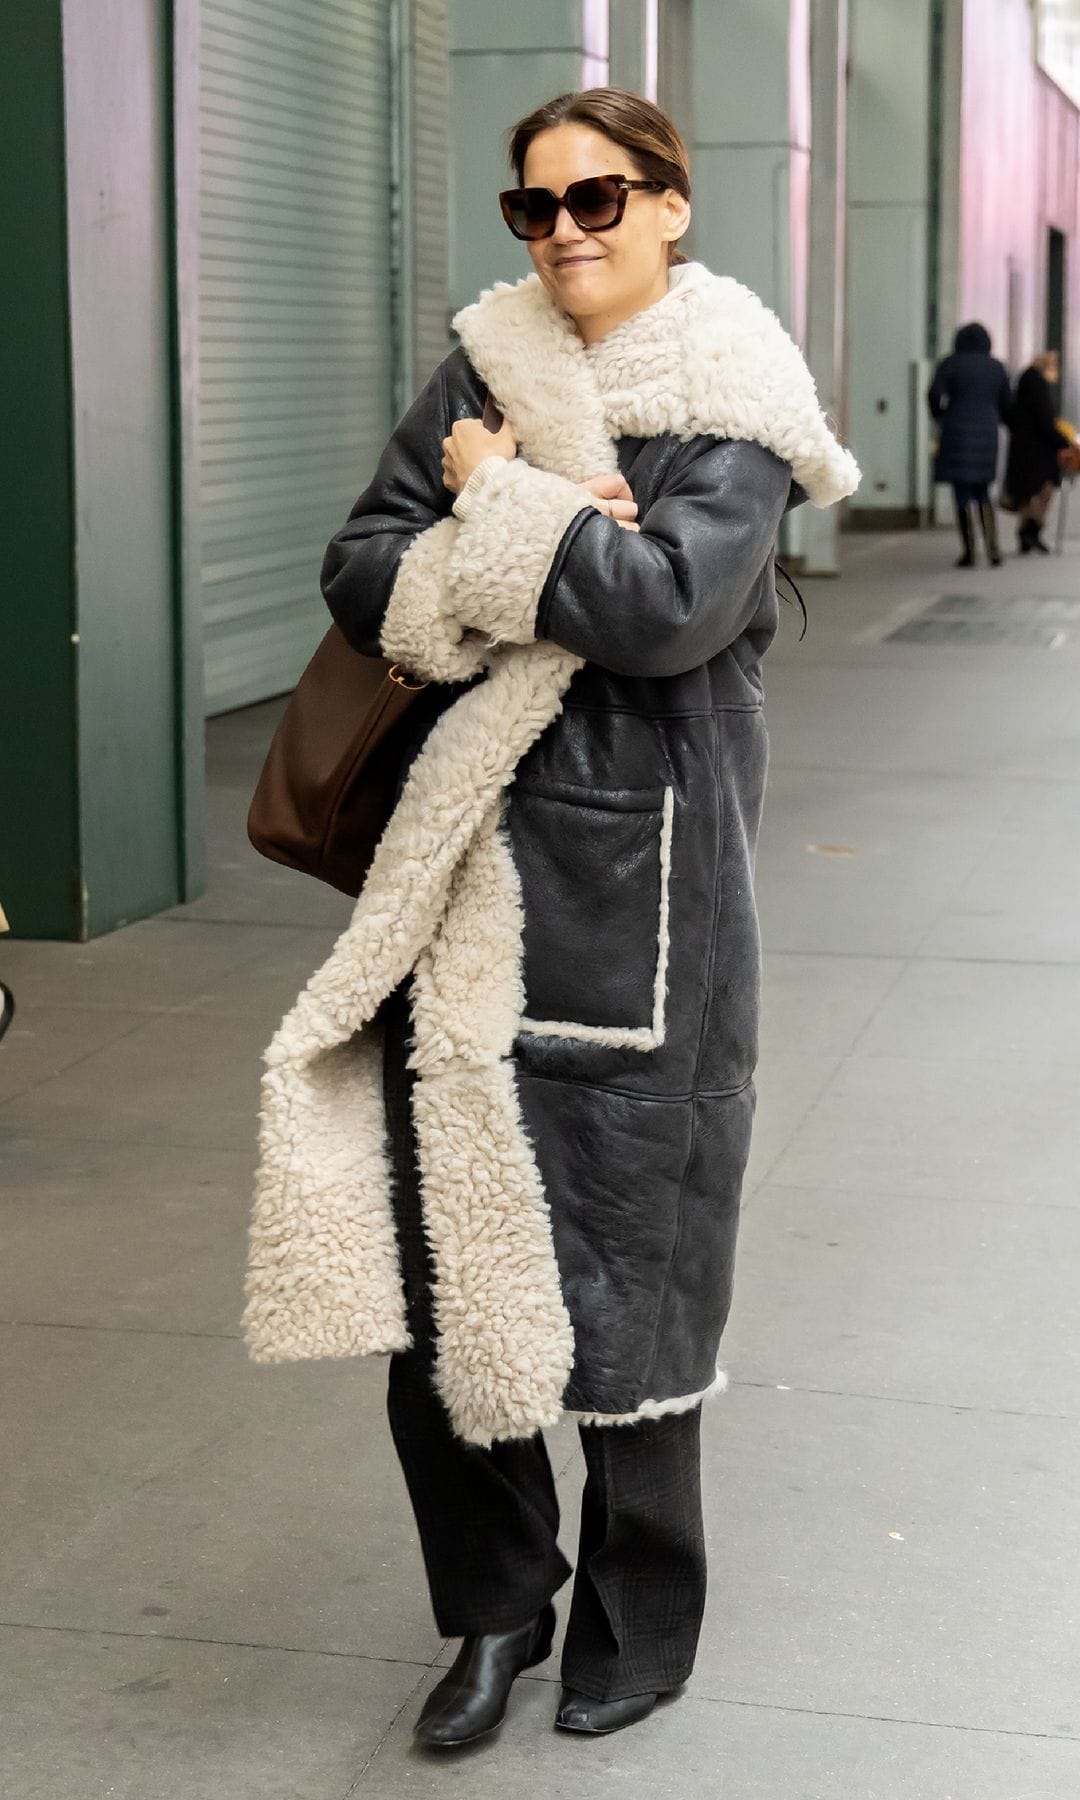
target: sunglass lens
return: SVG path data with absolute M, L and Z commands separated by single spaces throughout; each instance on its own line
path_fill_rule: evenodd
M 619 185 L 609 178 L 591 178 L 572 184 L 567 191 L 567 204 L 576 222 L 582 229 L 589 230 L 601 229 L 611 225 L 617 216 L 619 201 Z
M 557 213 L 555 198 L 545 189 L 536 188 L 517 190 L 506 196 L 506 213 L 512 229 L 523 239 L 535 239 L 549 234 Z

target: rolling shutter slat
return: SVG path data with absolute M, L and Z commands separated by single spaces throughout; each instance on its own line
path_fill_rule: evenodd
M 317 582 L 322 549 L 369 478 L 392 424 L 390 194 L 390 0 L 203 0 L 200 136 L 201 268 L 199 314 L 200 519 L 208 713 L 245 705 L 291 688 L 327 625 Z

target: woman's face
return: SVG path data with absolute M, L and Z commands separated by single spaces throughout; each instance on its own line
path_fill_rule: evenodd
M 591 233 L 580 228 L 562 207 L 553 237 L 529 242 L 527 247 L 537 273 L 555 303 L 576 320 L 627 318 L 667 292 L 669 263 L 668 245 L 686 232 L 690 213 L 689 204 L 671 190 L 656 194 L 637 190 L 629 192 L 622 221 L 610 230 Z M 597 130 L 578 123 L 565 123 L 543 132 L 529 146 L 522 185 L 546 187 L 560 197 L 572 182 L 601 175 L 622 174 L 631 180 L 643 177 L 632 156 Z

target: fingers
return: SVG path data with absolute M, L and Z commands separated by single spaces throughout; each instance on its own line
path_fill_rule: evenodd
M 609 499 L 597 497 L 595 501 L 596 509 L 604 515 L 613 518 L 618 524 L 629 524 L 636 518 L 637 506 L 633 500 L 617 499 Z
M 633 500 L 632 492 L 625 478 L 619 472 L 596 475 L 582 484 L 593 494 L 601 498 L 629 501 Z

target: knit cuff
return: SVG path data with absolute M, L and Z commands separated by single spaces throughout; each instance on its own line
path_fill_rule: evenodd
M 453 512 L 460 521 L 467 519 L 475 501 L 494 478 L 498 477 L 500 465 L 507 463 L 509 459 L 494 454 L 487 457 L 476 467 L 453 504 Z
M 493 456 L 484 460 L 473 472 L 453 507 L 461 523 L 448 562 L 449 589 L 448 608 L 463 629 L 483 634 L 489 643 L 535 641 L 536 609 L 554 558 L 571 522 L 592 504 L 586 490 L 564 478 L 535 468 L 520 458 L 512 461 Z

